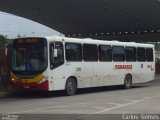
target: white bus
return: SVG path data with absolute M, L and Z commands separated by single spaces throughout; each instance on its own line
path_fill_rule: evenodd
M 84 88 L 104 86 L 118 85 L 122 85 L 126 88 L 130 88 L 133 84 L 142 83 L 150 81 L 154 79 L 155 71 L 155 56 L 154 45 L 148 44 L 143 44 L 131 42 L 106 41 L 90 39 L 84 39 L 61 37 L 53 37 L 36 37 L 20 38 L 13 40 L 12 49 L 12 82 L 14 90 L 41 90 L 46 91 L 65 90 L 68 95 L 75 95 L 77 88 Z

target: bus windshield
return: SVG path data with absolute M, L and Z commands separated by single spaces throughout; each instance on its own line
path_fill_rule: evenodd
M 13 41 L 12 59 L 12 69 L 13 73 L 18 74 L 22 74 L 20 75 L 27 74 L 38 74 L 44 71 L 47 67 L 47 43 L 45 39 L 41 38 L 25 38 L 21 39 L 17 39 Z

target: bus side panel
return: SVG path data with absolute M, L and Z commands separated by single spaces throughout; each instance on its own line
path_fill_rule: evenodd
M 80 88 L 84 88 L 91 87 L 93 83 L 93 62 L 67 62 L 67 63 L 52 70 L 50 70 L 50 85 L 49 89 L 50 91 L 53 90 L 63 90 L 65 89 L 65 85 L 68 78 L 71 77 L 75 77 L 77 80 L 77 84 L 78 86 L 76 87 Z
M 63 90 L 65 89 L 65 85 L 68 78 L 71 77 L 75 77 L 77 80 L 77 84 L 78 86 L 76 87 L 80 88 L 84 88 L 91 87 L 92 82 L 93 78 L 93 63 L 91 62 L 66 62 L 65 65 L 63 65 L 53 70 L 52 71 L 51 73 L 54 79 L 53 82 L 53 89 L 51 90 Z
M 130 64 L 123 62 L 113 62 L 114 66 L 112 67 L 114 76 L 115 76 L 116 85 L 120 85 L 124 84 L 124 79 L 126 74 L 130 72 L 132 71 L 128 68 L 118 67 L 115 66 L 120 65 L 121 66 L 126 65 L 130 65 Z
M 75 77 L 77 80 L 77 88 L 84 88 L 91 87 L 91 85 L 93 81 L 92 82 L 93 78 L 93 63 L 91 62 L 67 62 L 65 65 L 65 76 L 66 80 L 70 77 Z
M 130 73 L 132 77 L 132 84 L 139 83 L 143 82 L 142 81 L 142 76 L 141 78 L 142 74 L 143 73 L 141 73 L 143 68 L 141 68 L 141 64 L 138 62 L 133 62 L 132 65 L 132 71 Z
M 144 69 L 144 73 L 142 77 L 143 77 L 142 80 L 142 82 L 147 82 L 153 80 L 154 80 L 155 69 L 155 65 L 154 62 L 146 62 L 145 65 Z
M 146 75 L 144 75 L 144 80 L 147 80 L 143 82 L 147 82 L 153 80 L 154 80 L 155 74 L 155 51 L 153 47 L 153 62 L 146 62 L 146 67 L 145 65 L 146 69 L 145 67 L 146 71 Z
M 77 69 L 76 67 L 77 71 L 78 84 L 78 88 L 85 88 L 94 86 L 93 71 L 93 62 L 81 62 L 77 65 Z
M 50 91 L 55 90 L 64 90 L 65 88 L 65 84 L 66 80 L 65 75 L 65 65 L 62 65 L 52 70 L 50 70 Z
M 113 68 L 113 64 L 110 64 L 113 62 L 97 62 L 95 63 L 94 64 L 94 75 L 95 85 L 93 86 L 104 86 L 115 85 L 116 83 L 116 76 L 118 75 L 114 75 L 113 70 L 114 72 Z
M 138 63 L 134 63 L 133 66 L 132 82 L 133 84 L 137 83 L 141 83 L 150 81 L 154 79 L 155 67 L 154 62 L 136 62 Z

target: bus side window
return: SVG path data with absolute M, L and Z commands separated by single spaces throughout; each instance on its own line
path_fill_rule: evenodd
M 112 61 L 112 49 L 110 45 L 100 45 L 98 46 L 99 52 L 99 61 Z
M 137 61 L 136 60 L 136 48 L 134 47 L 125 47 L 125 52 L 126 56 L 124 57 L 126 57 L 126 61 L 131 62 Z
M 119 62 L 125 61 L 125 56 L 124 47 L 120 46 L 114 46 L 112 47 L 113 51 L 113 60 Z
M 153 49 L 151 48 L 146 48 L 146 58 L 148 62 L 153 62 Z
M 65 49 L 66 53 L 66 60 L 69 61 L 82 61 L 82 45 L 78 43 L 66 43 L 65 47 L 66 51 Z
M 94 62 L 98 61 L 98 54 L 97 45 L 91 44 L 83 44 L 83 57 L 84 61 L 90 62 L 88 61 L 94 61 Z
M 142 47 L 138 47 L 137 50 L 137 60 L 142 62 L 146 61 L 146 55 L 145 48 Z

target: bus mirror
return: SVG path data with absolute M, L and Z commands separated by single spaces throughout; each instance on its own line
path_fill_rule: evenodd
M 54 57 L 57 57 L 58 53 L 58 50 L 56 49 L 54 49 Z

